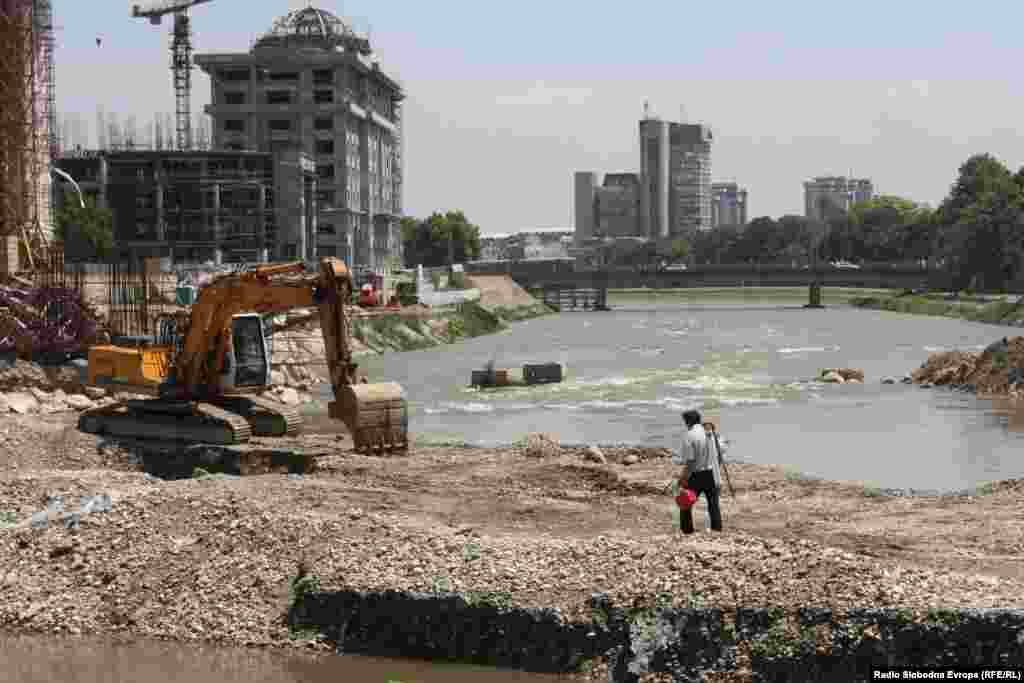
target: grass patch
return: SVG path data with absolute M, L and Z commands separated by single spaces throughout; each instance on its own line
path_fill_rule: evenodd
M 955 318 L 990 324 L 1021 324 L 1024 309 L 1018 304 L 1000 300 L 989 303 L 977 298 L 963 297 L 955 301 L 947 301 L 943 294 L 922 294 L 909 296 L 861 296 L 850 299 L 849 303 L 856 307 L 910 314 L 926 315 Z
M 863 492 L 863 496 L 873 498 L 883 497 L 886 495 L 881 488 L 873 485 L 869 485 L 864 487 Z
M 296 576 L 291 580 L 289 585 L 290 603 L 293 609 L 301 606 L 308 595 L 320 591 L 320 585 L 319 580 L 315 576 L 311 574 L 308 566 L 304 561 L 300 561 L 298 565 Z
M 949 627 L 953 627 L 957 626 L 962 622 L 963 618 L 959 612 L 955 610 L 943 608 L 929 610 L 926 620 L 930 623 L 943 625 Z
M 812 477 L 794 469 L 786 468 L 784 472 L 784 476 L 787 481 L 794 482 L 804 482 L 811 481 Z
M 0 528 L 12 526 L 17 523 L 17 515 L 14 513 L 9 511 L 0 512 Z
M 625 302 L 647 300 L 667 301 L 672 300 L 696 303 L 735 302 L 792 303 L 807 303 L 809 296 L 809 288 L 805 286 L 798 287 L 711 287 L 668 289 L 609 289 L 608 294 L 609 302 Z M 886 298 L 896 294 L 895 290 L 829 287 L 822 287 L 822 301 L 826 304 L 847 304 L 853 299 L 867 297 Z
M 995 491 L 995 487 L 994 483 L 990 482 L 976 487 L 976 495 L 992 495 Z

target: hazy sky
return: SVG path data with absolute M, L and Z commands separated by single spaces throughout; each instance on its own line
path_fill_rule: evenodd
M 636 171 L 639 163 L 637 125 L 646 99 L 656 116 L 705 123 L 713 128 L 712 179 L 735 180 L 750 190 L 750 216 L 803 213 L 802 182 L 815 175 L 852 173 L 873 179 L 876 190 L 934 204 L 944 198 L 960 164 L 973 153 L 991 152 L 1015 170 L 1024 162 L 1024 143 L 1016 130 L 1023 120 L 1020 28 L 1024 5 L 1012 1 L 876 0 L 834 4 L 811 0 L 617 3 L 576 0 L 522 0 L 512 3 L 470 1 L 320 0 L 313 5 L 352 19 L 357 28 L 372 27 L 371 40 L 383 67 L 406 85 L 406 212 L 417 216 L 459 207 L 487 233 L 572 225 L 572 171 Z M 58 47 L 55 58 L 59 113 L 78 112 L 94 132 L 97 105 L 147 123 L 155 111 L 174 112 L 168 52 L 170 20 L 158 27 L 131 18 L 128 0 L 54 0 Z M 243 52 L 278 16 L 307 3 L 293 0 L 215 0 L 192 11 L 196 52 Z M 210 102 L 209 81 L 197 68 L 193 73 L 193 112 Z

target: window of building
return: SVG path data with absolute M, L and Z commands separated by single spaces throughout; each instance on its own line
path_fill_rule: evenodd
M 313 82 L 317 85 L 331 85 L 333 82 L 334 73 L 332 69 L 313 70 Z
M 283 259 L 288 260 L 295 260 L 297 257 L 297 244 L 286 244 L 282 246 L 282 255 Z
M 324 164 L 322 165 L 318 165 L 316 168 L 317 177 L 323 179 L 332 179 L 335 175 L 335 169 L 334 164 Z
M 335 190 L 318 190 L 317 195 L 317 202 L 320 204 L 321 208 L 330 208 L 334 207 L 336 194 Z
M 318 104 L 323 104 L 332 103 L 334 100 L 334 94 L 333 90 L 316 90 L 314 93 L 314 102 Z
M 247 69 L 237 69 L 223 70 L 219 72 L 219 77 L 222 81 L 229 82 L 235 82 L 246 81 L 250 79 L 250 71 Z
M 285 120 L 273 119 L 268 121 L 268 128 L 273 131 L 291 131 L 291 121 L 286 119 Z
M 336 234 L 336 229 L 334 225 L 330 223 L 318 223 L 317 230 L 318 234 L 323 234 L 332 235 Z
M 269 81 L 299 81 L 299 74 L 296 72 L 273 72 L 268 74 Z
M 223 127 L 225 131 L 234 132 L 245 132 L 245 119 L 225 119 L 224 122 Z
M 292 101 L 292 93 L 289 91 L 266 91 L 266 98 L 267 104 L 274 105 L 290 104 Z
M 228 105 L 244 105 L 246 102 L 246 92 L 226 92 L 224 95 L 224 103 Z
M 240 151 L 244 150 L 244 144 L 237 142 L 228 143 L 224 145 L 225 149 L 235 151 Z
M 334 122 L 333 117 L 319 117 L 314 120 L 314 126 L 315 130 L 333 130 L 334 126 Z
M 330 139 L 325 140 L 315 140 L 315 150 L 317 154 L 330 155 L 334 155 L 334 140 Z
M 143 210 L 152 210 L 155 206 L 155 199 L 153 194 L 145 193 L 147 194 L 136 194 L 136 208 Z
M 337 247 L 334 245 L 317 245 L 317 258 L 332 257 L 337 257 Z

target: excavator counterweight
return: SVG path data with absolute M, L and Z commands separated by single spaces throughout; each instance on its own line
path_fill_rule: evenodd
M 369 384 L 357 377 L 357 364 L 352 362 L 350 318 L 352 279 L 342 260 L 323 258 L 318 276 L 306 276 L 302 262 L 255 267 L 252 271 L 221 276 L 204 288 L 188 314 L 162 319 L 159 339 L 139 340 L 132 346 L 106 345 L 89 348 L 88 384 L 154 395 L 153 399 L 125 401 L 85 411 L 78 420 L 81 431 L 137 438 L 227 445 L 246 442 L 251 436 L 287 436 L 297 434 L 303 420 L 297 410 L 258 394 L 270 385 L 270 351 L 263 316 L 299 308 L 319 307 L 326 361 L 335 398 L 329 405 L 329 417 L 342 420 L 352 435 L 357 451 L 394 451 L 408 448 L 407 403 L 401 386 L 392 382 Z

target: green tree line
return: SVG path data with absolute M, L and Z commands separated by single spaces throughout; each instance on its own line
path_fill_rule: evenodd
M 479 258 L 481 250 L 479 227 L 469 222 L 464 213 L 460 210 L 443 213 L 435 212 L 424 220 L 408 217 L 401 219 L 401 229 L 405 267 L 414 267 L 421 265 L 428 267 L 437 267 Z
M 975 288 L 996 291 L 1024 277 L 1024 168 L 1014 173 L 989 153 L 971 156 L 961 167 L 947 197 L 934 209 L 900 197 L 884 195 L 853 204 L 848 211 L 831 211 L 824 221 L 813 221 L 802 216 L 758 217 L 743 226 L 725 226 L 676 238 L 669 243 L 653 242 L 632 246 L 608 246 L 601 259 L 604 264 L 647 268 L 679 260 L 693 265 L 745 263 L 807 265 L 816 257 L 822 261 L 845 260 L 855 262 L 914 262 L 950 271 L 957 289 Z

